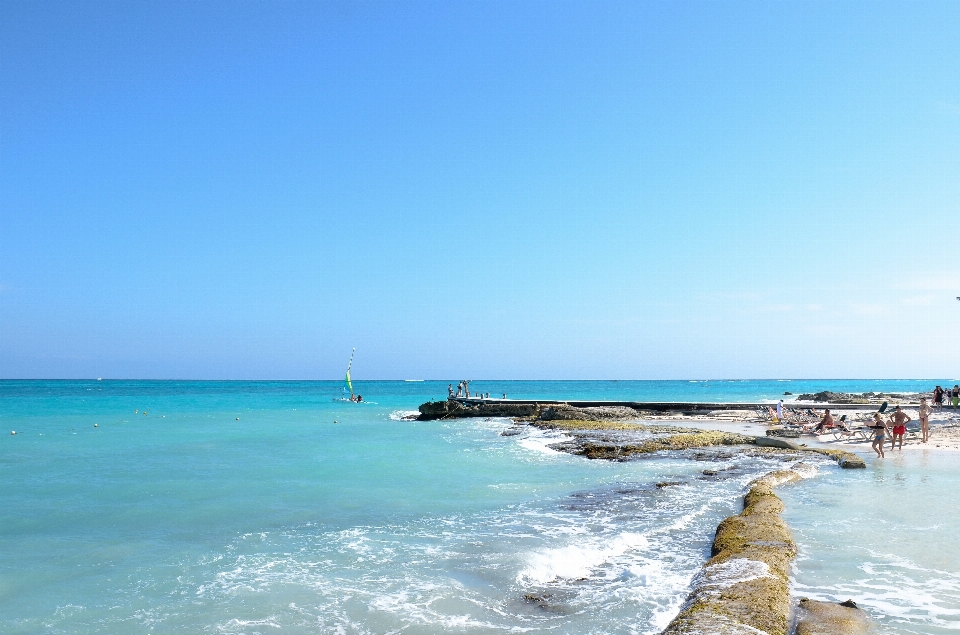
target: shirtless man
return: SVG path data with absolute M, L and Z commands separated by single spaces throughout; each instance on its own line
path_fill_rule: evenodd
M 818 425 L 814 428 L 814 432 L 818 434 L 822 433 L 825 428 L 833 428 L 835 424 L 834 420 L 831 414 L 829 409 L 826 409 L 823 417 Z
M 902 450 L 903 438 L 906 431 L 906 423 L 912 420 L 907 414 L 903 412 L 900 406 L 898 404 L 892 417 L 894 425 L 893 430 L 893 435 L 891 439 L 891 450 L 894 449 L 895 444 L 899 439 L 899 449 Z
M 879 458 L 884 458 L 883 445 L 885 438 L 885 434 L 887 426 L 879 412 L 874 415 L 874 421 L 872 426 L 867 426 L 873 430 L 873 438 L 872 447 L 877 454 Z

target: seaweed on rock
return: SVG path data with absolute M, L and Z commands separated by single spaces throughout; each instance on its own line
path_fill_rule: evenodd
M 744 499 L 744 510 L 738 515 L 727 518 L 718 526 L 712 550 L 712 556 L 694 581 L 694 588 L 681 611 L 665 630 L 664 634 L 755 633 L 759 631 L 772 635 L 788 635 L 790 608 L 788 568 L 796 553 L 796 548 L 786 524 L 780 516 L 784 505 L 773 492 L 773 486 L 802 478 L 796 470 L 780 470 L 755 480 Z

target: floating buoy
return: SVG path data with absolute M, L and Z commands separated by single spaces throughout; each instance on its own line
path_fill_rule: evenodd
M 136 411 L 135 409 L 135 414 L 138 414 L 139 412 L 138 408 Z
M 145 416 L 147 416 L 147 412 L 145 410 L 143 414 Z
M 94 426 L 96 429 L 98 426 L 98 424 L 95 423 Z
M 241 419 L 238 417 L 237 416 L 235 420 L 238 421 Z
M 15 430 L 13 430 L 12 432 L 11 430 L 11 435 L 15 435 L 17 434 Z

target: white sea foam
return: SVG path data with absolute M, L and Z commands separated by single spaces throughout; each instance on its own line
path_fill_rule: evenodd
M 717 594 L 733 585 L 765 577 L 771 577 L 768 564 L 762 562 L 743 558 L 734 558 L 722 563 L 706 566 L 700 571 L 694 579 L 692 586 L 700 592 L 704 592 L 712 594 Z
M 555 455 L 562 453 L 549 447 L 551 445 L 559 443 L 572 438 L 570 434 L 554 431 L 548 431 L 532 428 L 531 434 L 517 440 L 518 445 L 530 451 L 542 454 L 550 454 Z
M 595 540 L 579 539 L 572 543 L 561 547 L 548 549 L 531 554 L 528 559 L 528 566 L 518 574 L 518 582 L 547 583 L 560 579 L 576 579 L 589 577 L 595 569 L 629 550 L 639 550 L 648 547 L 648 541 L 642 534 L 624 532 L 611 539 Z
M 416 410 L 397 410 L 389 413 L 389 419 L 396 421 L 407 420 L 408 417 L 418 416 L 420 413 Z

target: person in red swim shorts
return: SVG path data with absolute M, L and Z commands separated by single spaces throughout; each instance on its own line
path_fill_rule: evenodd
M 891 441 L 891 450 L 894 449 L 895 444 L 899 439 L 899 449 L 902 449 L 903 440 L 906 430 L 906 423 L 912 420 L 907 414 L 903 412 L 900 406 L 898 404 L 892 417 L 894 425 L 893 430 L 893 435 Z

